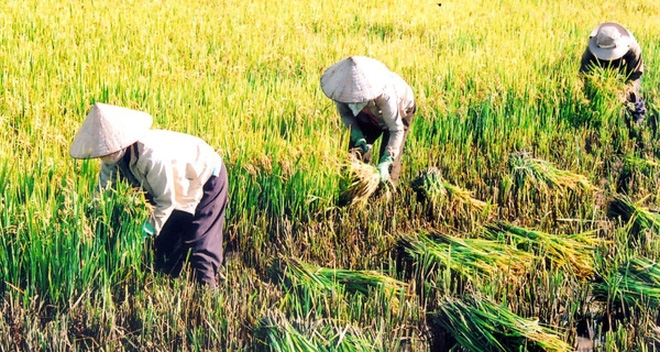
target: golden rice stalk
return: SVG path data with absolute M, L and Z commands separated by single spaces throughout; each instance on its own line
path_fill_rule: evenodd
M 455 338 L 458 346 L 454 346 L 451 350 L 460 350 L 475 351 L 517 351 L 521 350 L 570 351 L 572 347 L 562 339 L 562 332 L 540 323 L 537 319 L 520 316 L 511 311 L 508 307 L 474 295 L 467 295 L 461 299 L 450 297 L 441 297 L 437 311 L 429 313 L 430 320 L 446 331 Z
M 472 197 L 472 192 L 450 183 L 442 178 L 440 170 L 434 167 L 429 168 L 421 171 L 418 175 L 411 183 L 411 187 L 421 198 L 429 200 L 433 206 L 437 206 L 439 201 L 445 196 L 449 196 L 452 201 L 463 204 L 467 204 L 481 211 L 487 206 L 487 203 Z
M 535 256 L 529 253 L 515 248 L 501 241 L 495 241 L 478 238 L 460 238 L 437 232 L 429 233 L 421 232 L 416 234 L 406 235 L 401 238 L 398 245 L 411 258 L 416 262 L 449 269 L 454 272 L 459 273 L 468 279 L 472 278 L 474 274 L 485 277 L 494 277 L 500 273 L 511 273 L 512 278 L 522 275 L 530 266 Z
M 350 181 L 347 188 L 341 193 L 341 198 L 345 200 L 351 205 L 359 204 L 360 205 L 365 205 L 369 199 L 381 186 L 381 179 L 379 174 L 377 168 L 372 165 L 357 160 L 353 160 L 348 167 L 348 177 Z M 390 194 L 389 189 L 385 187 L 385 196 L 389 198 Z
M 565 235 L 557 235 L 535 230 L 531 230 L 504 222 L 500 222 L 495 225 L 487 225 L 486 229 L 495 235 L 500 234 L 510 236 L 519 247 L 525 247 L 531 249 L 537 254 L 553 263 L 556 267 L 567 268 L 579 278 L 586 278 L 592 276 L 594 272 L 594 265 L 593 254 L 597 247 L 602 241 L 596 237 L 596 231 L 590 231 L 582 233 Z
M 467 190 L 455 185 L 446 182 L 444 185 L 447 190 L 448 194 L 455 200 L 461 203 L 466 204 L 481 211 L 487 206 L 487 203 L 478 199 L 474 198 L 472 195 L 472 191 Z
M 528 183 L 534 184 L 539 190 L 546 191 L 549 189 L 556 189 L 560 191 L 564 191 L 568 189 L 575 191 L 581 190 L 584 191 L 594 191 L 599 189 L 591 183 L 586 176 L 568 171 L 559 169 L 549 162 L 544 160 L 531 157 L 530 153 L 521 152 L 512 154 L 509 159 L 509 164 L 514 178 L 518 186 L 521 187 Z
M 643 199 L 637 202 L 634 202 L 624 195 L 619 195 L 617 193 L 609 203 L 608 216 L 613 218 L 620 217 L 625 222 L 631 222 L 641 230 L 651 229 L 656 230 L 660 229 L 660 213 L 659 211 L 642 206 L 641 203 L 646 199 Z

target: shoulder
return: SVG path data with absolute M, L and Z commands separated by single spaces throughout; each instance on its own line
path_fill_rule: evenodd
M 184 133 L 166 130 L 151 130 L 137 141 L 144 148 L 168 149 L 173 148 L 179 148 L 191 145 L 205 145 L 207 143 L 198 137 Z

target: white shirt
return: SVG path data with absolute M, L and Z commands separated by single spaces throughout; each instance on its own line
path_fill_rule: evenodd
M 128 166 L 132 175 L 123 175 L 150 194 L 155 205 L 149 221 L 158 234 L 174 209 L 187 212 L 194 215 L 197 206 L 203 196 L 203 186 L 213 175 L 217 174 L 222 166 L 222 160 L 212 147 L 201 139 L 187 134 L 163 130 L 150 130 L 147 134 L 138 140 L 135 145 L 129 147 L 126 153 L 130 153 L 130 161 Z M 102 189 L 107 188 L 119 172 L 119 163 L 111 165 L 102 163 L 99 179 L 99 184 Z

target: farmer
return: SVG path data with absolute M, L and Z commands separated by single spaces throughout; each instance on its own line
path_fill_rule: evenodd
M 641 49 L 634 37 L 627 29 L 615 22 L 605 22 L 600 24 L 591 32 L 586 49 L 582 56 L 580 68 L 580 73 L 588 73 L 596 66 L 606 68 L 617 69 L 626 76 L 626 96 L 628 109 L 635 123 L 640 124 L 644 119 L 646 112 L 645 105 L 640 95 L 641 79 L 644 70 Z
M 111 187 L 118 175 L 132 185 L 146 191 L 146 198 L 154 207 L 143 227 L 143 235 L 154 236 L 155 258 L 156 269 L 177 277 L 188 259 L 194 276 L 198 282 L 216 287 L 223 258 L 223 229 L 225 212 L 228 202 L 228 182 L 226 168 L 221 158 L 212 147 L 199 138 L 181 133 L 163 130 L 151 130 L 152 118 L 148 113 L 111 105 L 96 103 L 88 113 L 70 148 L 70 155 L 77 159 L 100 158 L 102 162 L 99 177 L 99 185 L 101 190 Z
M 340 61 L 329 67 L 321 76 L 320 83 L 324 94 L 335 102 L 337 110 L 344 125 L 350 129 L 349 151 L 356 153 L 361 160 L 368 163 L 372 158 L 372 144 L 382 135 L 378 169 L 382 183 L 389 182 L 396 185 L 401 167 L 401 157 L 413 115 L 416 110 L 412 89 L 400 76 L 392 72 L 382 63 L 374 59 L 362 56 L 351 56 Z

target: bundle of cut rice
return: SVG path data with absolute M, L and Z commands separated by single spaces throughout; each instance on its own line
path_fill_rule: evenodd
M 638 169 L 653 168 L 660 166 L 659 162 L 653 158 L 643 158 L 632 156 L 624 156 L 625 165 L 629 167 Z
M 533 251 L 539 256 L 547 259 L 558 267 L 568 268 L 577 276 L 581 278 L 586 278 L 592 275 L 594 271 L 593 251 L 594 253 L 596 246 L 603 242 L 595 237 L 596 231 L 591 231 L 582 233 L 566 235 L 557 235 L 515 226 L 505 222 L 500 222 L 496 225 L 487 225 L 486 229 L 492 233 L 497 239 L 503 236 L 510 236 L 512 241 L 520 247 L 528 248 Z
M 477 238 L 460 238 L 437 232 L 431 233 L 420 232 L 416 234 L 403 236 L 398 245 L 412 260 L 418 263 L 425 263 L 426 269 L 439 268 L 446 268 L 463 276 L 468 279 L 472 279 L 475 275 L 485 277 L 493 277 L 500 273 L 510 273 L 512 277 L 517 277 L 523 274 L 535 257 L 534 255 L 515 248 L 503 242 Z
M 254 332 L 260 347 L 264 350 L 277 352 L 302 351 L 349 351 L 353 352 L 364 351 L 383 351 L 378 346 L 379 336 L 371 333 L 349 323 L 344 323 L 336 319 L 326 319 L 314 320 L 313 315 L 302 318 L 287 318 L 281 311 L 271 309 L 266 311 L 257 324 Z
M 511 351 L 526 350 L 532 345 L 537 349 L 548 351 L 571 351 L 571 346 L 564 341 L 560 333 L 542 325 L 535 319 L 522 317 L 509 310 L 506 306 L 494 303 L 486 299 L 472 295 L 458 299 L 450 297 L 444 297 L 440 299 L 438 311 L 429 313 L 433 322 L 453 336 L 463 350 L 472 351 Z M 458 350 L 457 347 L 450 350 Z
M 544 160 L 531 157 L 529 153 L 522 152 L 512 154 L 509 159 L 509 166 L 519 188 L 526 184 L 530 183 L 542 191 L 546 191 L 549 189 L 556 189 L 560 191 L 564 191 L 568 189 L 575 191 L 579 190 L 586 191 L 594 191 L 598 189 L 590 182 L 586 176 L 568 171 L 559 169 L 549 162 Z
M 381 184 L 381 178 L 377 168 L 372 165 L 357 160 L 353 160 L 348 167 L 348 181 L 342 184 L 347 184 L 346 189 L 343 190 L 340 196 L 341 203 L 352 205 L 358 204 L 363 205 L 380 189 L 384 191 L 383 195 L 387 198 L 391 197 L 390 186 Z
M 303 262 L 295 258 L 285 259 L 288 277 L 297 285 L 302 286 L 316 290 L 331 292 L 336 291 L 340 286 L 344 292 L 369 294 L 370 290 L 375 289 L 381 289 L 389 297 L 395 297 L 406 290 L 407 285 L 405 283 L 386 275 L 379 271 L 371 270 L 353 270 L 322 267 Z
M 419 199 L 427 199 L 435 208 L 441 199 L 448 195 L 452 201 L 471 206 L 479 210 L 483 210 L 488 204 L 472 197 L 472 192 L 450 183 L 441 177 L 441 171 L 433 166 L 420 172 L 416 178 L 411 183 L 411 187 L 417 194 Z
M 653 307 L 657 308 L 660 303 L 660 264 L 643 257 L 635 257 L 626 262 L 621 264 L 615 272 L 600 274 L 600 280 L 593 286 L 593 291 L 594 297 L 611 302 L 616 305 L 625 305 L 629 308 L 635 307 L 636 308 L 646 309 L 646 307 Z
M 615 195 L 612 201 L 610 201 L 607 215 L 614 218 L 619 217 L 626 222 L 632 222 L 637 227 L 636 231 L 648 229 L 660 229 L 660 212 L 648 208 L 632 202 L 629 198 L 623 195 Z

